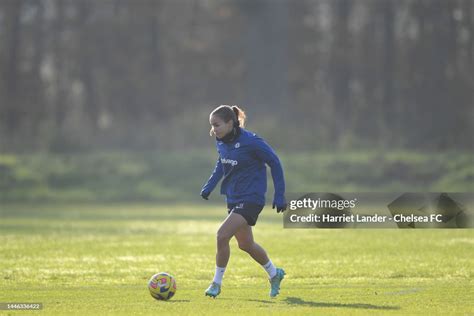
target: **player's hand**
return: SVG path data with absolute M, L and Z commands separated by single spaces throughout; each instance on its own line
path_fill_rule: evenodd
M 284 213 L 282 212 L 286 211 L 286 209 L 288 206 L 289 205 L 285 203 L 281 204 L 277 204 L 274 202 L 273 201 L 272 209 L 275 209 L 275 205 L 277 209 L 277 213 Z
M 286 209 L 288 205 L 286 204 L 286 200 L 284 195 L 275 195 L 273 199 L 272 209 L 277 209 L 277 213 L 284 212 Z
M 208 198 L 210 194 L 210 192 L 205 191 L 201 191 L 201 192 L 200 194 L 203 199 L 208 200 Z

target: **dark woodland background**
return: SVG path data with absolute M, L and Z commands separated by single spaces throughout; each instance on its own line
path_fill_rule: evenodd
M 207 132 L 208 114 L 216 105 L 237 103 L 249 112 L 249 128 L 266 135 L 279 148 L 296 149 L 370 147 L 374 146 L 439 150 L 450 148 L 472 150 L 474 84 L 473 41 L 474 0 L 298 0 L 294 1 L 274 0 L 163 0 L 159 1 L 101 0 L 0 0 L 0 113 L 1 149 L 9 151 L 73 151 L 106 148 L 157 149 L 208 145 Z
M 406 191 L 413 190 L 474 191 L 474 62 L 474 0 L 170 0 L 0 0 L 0 201 L 56 201 L 177 200 L 198 199 L 200 187 L 213 169 L 216 157 L 213 138 L 209 137 L 208 113 L 220 104 L 241 105 L 248 114 L 248 128 L 264 137 L 278 152 L 285 168 L 288 191 Z

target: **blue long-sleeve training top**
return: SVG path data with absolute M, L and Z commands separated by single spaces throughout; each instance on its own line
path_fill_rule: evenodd
M 220 193 L 226 196 L 227 203 L 233 203 L 250 202 L 262 205 L 265 205 L 265 195 L 267 188 L 266 163 L 270 166 L 275 189 L 274 198 L 274 204 L 279 205 L 285 203 L 284 192 L 285 194 L 285 185 L 282 166 L 278 157 L 274 151 L 262 138 L 255 134 L 240 127 L 240 134 L 233 141 L 227 142 L 216 140 L 216 147 L 219 156 L 214 170 L 211 176 L 203 187 L 202 192 L 212 192 L 220 180 L 223 178 Z

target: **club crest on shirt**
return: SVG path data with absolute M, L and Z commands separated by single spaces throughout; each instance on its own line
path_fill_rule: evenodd
M 241 147 L 240 146 L 240 144 L 241 143 L 237 142 L 234 147 L 237 148 Z

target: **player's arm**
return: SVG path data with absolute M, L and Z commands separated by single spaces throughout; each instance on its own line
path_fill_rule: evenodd
M 218 158 L 213 172 L 210 177 L 206 183 L 202 188 L 201 193 L 200 192 L 201 197 L 207 200 L 210 194 L 214 189 L 222 177 L 223 175 L 223 170 L 220 158 Z
M 281 212 L 285 210 L 287 206 L 284 194 L 285 194 L 285 184 L 282 165 L 278 157 L 273 149 L 262 139 L 258 137 L 255 140 L 255 151 L 258 159 L 266 163 L 271 169 L 271 173 L 274 185 L 275 190 L 272 208 L 277 207 L 277 212 Z

